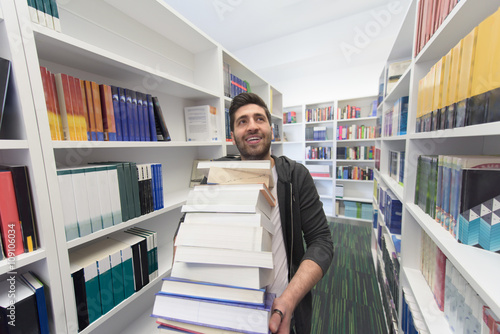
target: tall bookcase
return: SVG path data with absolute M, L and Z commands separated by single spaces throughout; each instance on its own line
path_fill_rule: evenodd
M 418 310 L 429 333 L 452 333 L 444 314 L 438 308 L 431 291 L 420 269 L 421 253 L 421 234 L 426 233 L 439 248 L 475 291 L 492 310 L 495 315 L 500 316 L 500 293 L 496 281 L 500 271 L 500 255 L 458 243 L 454 238 L 414 203 L 417 165 L 417 160 L 420 155 L 455 154 L 500 154 L 500 126 L 499 122 L 437 131 L 416 133 L 415 129 L 419 80 L 427 74 L 430 68 L 478 24 L 498 9 L 500 1 L 461 0 L 449 14 L 419 54 L 414 56 L 415 37 L 416 39 L 418 0 L 413 0 L 410 6 L 386 64 L 406 59 L 411 59 L 410 66 L 402 76 L 392 91 L 385 96 L 378 110 L 379 115 L 392 106 L 397 99 L 403 96 L 409 96 L 409 102 L 407 135 L 392 137 L 381 137 L 376 140 L 377 148 L 381 149 L 380 172 L 376 174 L 378 183 L 393 191 L 403 204 L 399 284 L 414 296 Z M 389 176 L 389 150 L 406 151 L 403 187 Z M 401 329 L 401 310 L 399 315 L 399 328 Z M 401 300 L 395 302 L 401 309 Z M 384 227 L 384 233 L 390 234 Z
M 29 166 L 42 248 L 34 252 L 16 257 L 16 268 L 34 270 L 49 287 L 50 326 L 55 333 L 78 333 L 77 315 L 68 254 L 72 251 L 133 226 L 143 227 L 158 232 L 159 277 L 89 325 L 82 333 L 129 333 L 157 328 L 149 315 L 162 278 L 170 272 L 173 253 L 173 237 L 188 193 L 193 160 L 216 158 L 236 151 L 232 144 L 225 142 L 224 133 L 225 124 L 224 109 L 231 101 L 223 95 L 223 61 L 230 62 L 234 73 L 249 81 L 253 91 L 263 97 L 273 110 L 273 121 L 282 124 L 282 97 L 280 92 L 254 73 L 214 41 L 183 18 L 161 0 L 145 0 L 139 4 L 134 0 L 84 1 L 58 1 L 62 29 L 61 33 L 31 22 L 27 1 L 7 0 L 0 3 L 0 56 L 12 60 L 13 68 L 8 100 L 10 104 L 0 131 L 0 163 L 21 163 Z M 44 66 L 54 73 L 61 72 L 83 79 L 149 93 L 158 97 L 172 142 L 117 142 L 51 141 L 40 66 Z M 77 166 L 100 161 L 132 161 L 138 163 L 162 163 L 164 208 L 74 240 L 66 241 L 60 191 L 56 172 L 57 168 Z M 206 104 L 217 107 L 219 140 L 215 142 L 185 142 L 184 107 Z M 4 277 L 10 269 L 6 259 L 0 262 L 0 276 Z M 274 154 L 282 154 L 281 142 L 272 145 Z
M 359 125 L 374 126 L 376 117 L 368 117 L 371 112 L 371 104 L 377 96 L 367 96 L 358 98 L 311 103 L 302 105 L 288 106 L 283 109 L 284 113 L 295 112 L 296 123 L 283 123 L 283 134 L 286 139 L 282 144 L 283 154 L 303 164 L 307 167 L 317 165 L 329 166 L 330 177 L 320 176 L 313 176 L 314 181 L 321 199 L 325 213 L 329 217 L 367 222 L 372 220 L 348 217 L 336 214 L 336 203 L 347 201 L 362 203 L 372 203 L 373 181 L 351 180 L 341 180 L 336 178 L 336 172 L 337 166 L 366 166 L 373 167 L 374 160 L 336 160 L 337 147 L 368 146 L 374 146 L 375 139 L 361 139 L 339 140 L 337 130 L 339 125 Z M 348 105 L 359 107 L 361 117 L 349 119 L 336 119 L 337 108 L 344 108 Z M 307 110 L 313 110 L 331 107 L 333 118 L 328 120 L 307 120 Z M 330 158 L 309 158 L 306 152 L 308 147 L 314 148 L 324 147 L 330 150 L 331 154 Z M 314 139 L 312 132 L 315 127 L 323 127 L 326 132 L 326 138 Z M 336 198 L 335 190 L 337 183 L 344 185 L 344 198 Z

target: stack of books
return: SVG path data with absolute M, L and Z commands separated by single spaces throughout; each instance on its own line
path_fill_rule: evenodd
M 184 222 L 179 228 L 175 243 L 175 253 L 171 276 L 164 278 L 162 288 L 156 296 L 152 314 L 159 325 L 160 332 L 169 332 L 176 330 L 187 332 L 218 333 L 269 333 L 270 310 L 275 296 L 267 293 L 265 288 L 274 279 L 272 247 L 272 236 L 274 229 L 270 220 L 271 211 L 276 202 L 269 188 L 274 186 L 271 170 L 270 161 L 239 161 L 219 162 L 203 161 L 198 163 L 198 169 L 208 170 L 208 185 L 196 185 L 191 191 L 182 210 L 185 214 Z

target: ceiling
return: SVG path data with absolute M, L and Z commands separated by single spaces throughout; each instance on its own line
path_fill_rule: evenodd
M 285 106 L 296 103 L 301 103 L 376 94 L 377 82 L 411 0 L 257 0 L 162 0 L 216 41 L 244 64 L 283 93 Z

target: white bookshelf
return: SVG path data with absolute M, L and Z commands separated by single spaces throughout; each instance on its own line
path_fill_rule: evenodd
M 417 133 L 415 131 L 418 88 L 418 83 L 434 64 L 476 26 L 500 7 L 500 1 L 496 0 L 481 1 L 475 0 L 464 0 L 459 2 L 416 57 L 413 50 L 415 34 L 418 0 L 413 0 L 410 6 L 386 64 L 406 59 L 411 59 L 410 65 L 391 92 L 385 96 L 378 108 L 379 115 L 387 110 L 402 96 L 409 96 L 407 135 L 377 138 L 376 145 L 381 149 L 380 172 L 376 172 L 377 182 L 391 190 L 403 204 L 401 256 L 400 288 L 408 289 L 415 298 L 417 305 L 429 333 L 452 333 L 443 313 L 438 308 L 431 291 L 420 270 L 421 244 L 421 234 L 426 232 L 480 297 L 493 311 L 495 315 L 500 316 L 500 296 L 495 277 L 499 275 L 500 258 L 498 254 L 458 243 L 454 238 L 414 203 L 417 159 L 419 155 L 456 154 L 500 154 L 500 122 L 437 131 Z M 389 176 L 388 155 L 389 150 L 406 151 L 403 186 Z
M 279 124 L 282 138 L 282 93 L 260 77 L 209 37 L 160 0 L 141 1 L 140 6 L 133 0 L 58 1 L 62 32 L 55 31 L 31 22 L 27 1 L 6 0 L 1 2 L 0 15 L 0 56 L 12 60 L 15 86 L 9 92 L 11 106 L 15 113 L 5 119 L 0 132 L 0 162 L 22 163 L 29 165 L 42 247 L 35 252 L 16 257 L 16 267 L 35 271 L 50 288 L 49 302 L 51 330 L 55 333 L 78 333 L 78 325 L 73 284 L 71 279 L 68 253 L 133 226 L 148 228 L 157 232 L 159 240 L 159 277 L 88 326 L 82 333 L 123 333 L 132 323 L 139 328 L 157 328 L 148 313 L 154 302 L 154 294 L 159 290 L 162 278 L 170 273 L 173 254 L 173 237 L 182 214 L 181 207 L 187 198 L 193 160 L 217 158 L 237 151 L 235 146 L 225 141 L 225 127 L 224 108 L 229 106 L 231 99 L 224 96 L 223 85 L 223 61 L 230 62 L 233 73 L 249 82 L 253 91 L 262 97 L 272 111 L 272 120 Z M 54 73 L 62 72 L 82 79 L 144 92 L 158 97 L 172 142 L 71 142 L 51 140 L 40 70 L 41 65 Z M 59 167 L 78 166 L 97 161 L 132 161 L 138 163 L 162 163 L 164 208 L 74 240 L 66 241 L 60 193 L 56 171 Z M 219 140 L 215 142 L 185 142 L 184 107 L 203 104 L 214 106 L 218 112 L 218 124 Z M 282 155 L 282 142 L 275 142 L 272 146 L 273 154 Z M 11 266 L 5 261 L 0 261 L 0 276 L 5 275 Z M 11 44 L 16 42 L 23 43 L 23 47 Z

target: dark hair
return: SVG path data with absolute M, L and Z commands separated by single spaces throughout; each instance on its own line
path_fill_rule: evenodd
M 271 125 L 271 115 L 268 108 L 266 104 L 261 97 L 254 93 L 241 93 L 233 98 L 232 102 L 229 108 L 230 124 L 230 128 L 233 133 L 234 129 L 234 125 L 235 119 L 234 115 L 238 109 L 246 105 L 250 104 L 254 104 L 259 106 L 263 108 L 265 112 L 268 119 L 269 124 Z

